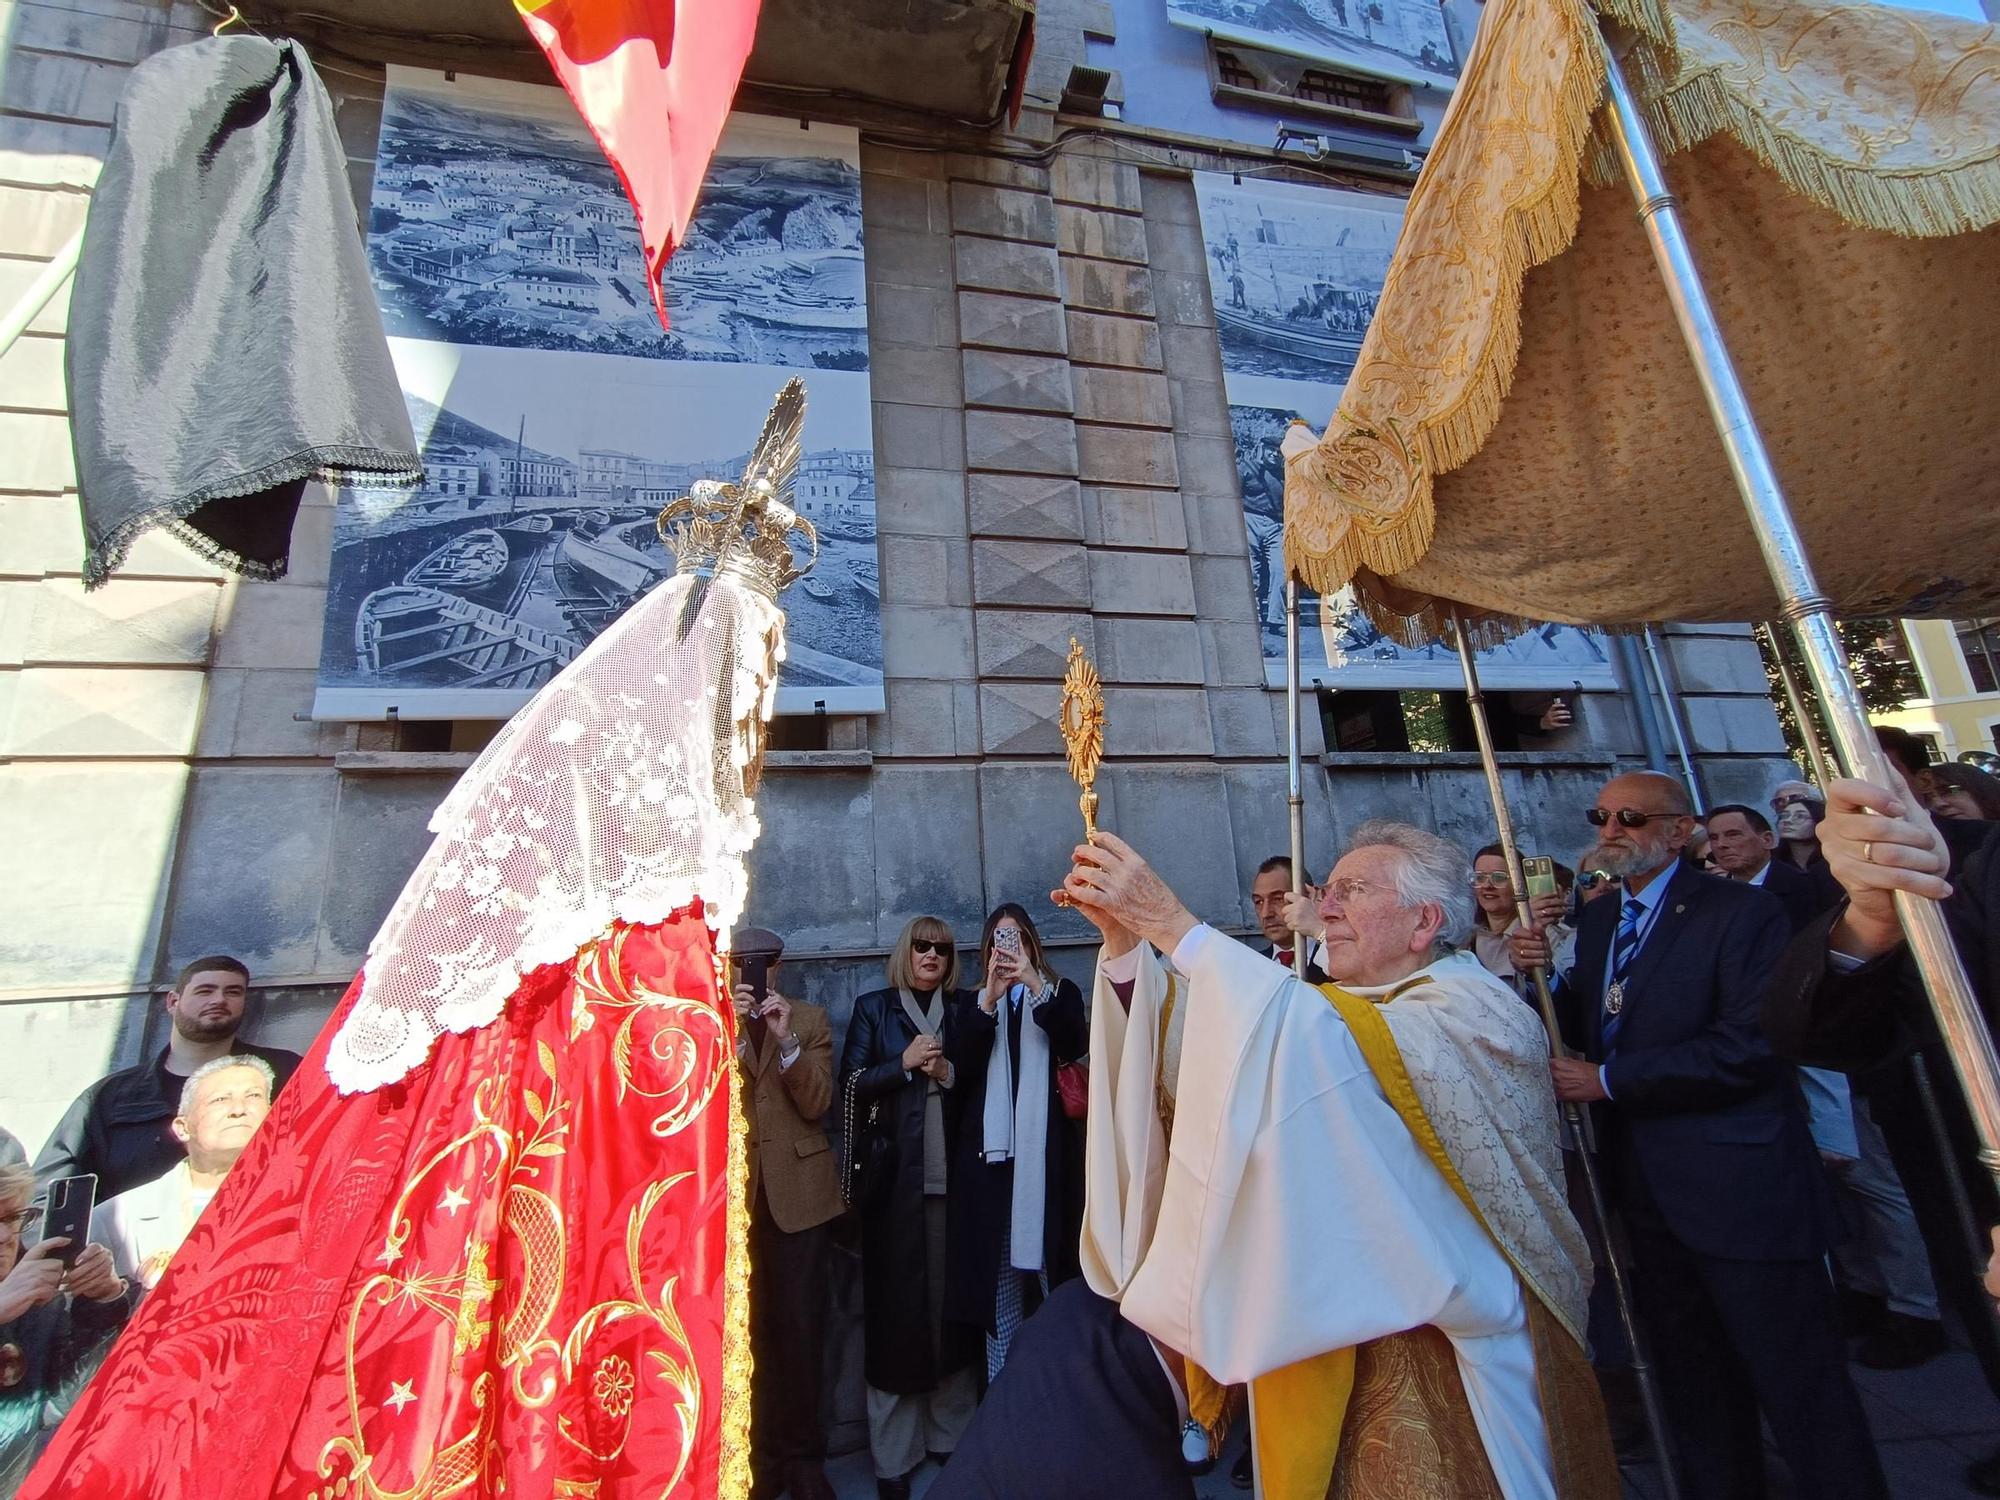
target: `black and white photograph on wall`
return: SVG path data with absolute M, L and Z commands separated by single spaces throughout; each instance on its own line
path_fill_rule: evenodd
M 561 90 L 392 67 L 371 207 L 370 257 L 394 360 L 425 460 L 426 480 L 416 492 L 339 491 L 315 714 L 320 719 L 506 718 L 675 566 L 654 525 L 657 513 L 702 478 L 738 479 L 771 399 L 794 373 L 808 385 L 805 450 L 792 500 L 821 536 L 820 564 L 783 594 L 790 641 L 778 693 L 779 713 L 878 713 L 883 707 L 879 580 L 856 131 L 732 115 L 688 238 L 667 269 L 671 332 L 660 329 L 646 292 L 638 232 L 621 190 Z
M 653 312 L 633 213 L 611 166 L 573 116 L 547 118 L 403 87 L 391 90 L 385 106 L 369 216 L 371 267 L 388 334 L 477 345 L 619 353 L 640 357 L 770 363 L 813 369 L 866 370 L 867 354 L 858 166 L 838 156 L 745 153 L 753 131 L 742 116 L 711 162 L 690 231 L 675 252 L 666 286 L 672 330 L 662 330 Z M 767 142 L 778 152 L 802 138 L 795 126 Z
M 1315 401 L 1325 389 L 1339 390 L 1351 373 L 1381 292 L 1402 220 L 1403 199 L 1286 183 L 1235 181 L 1230 175 L 1195 174 L 1208 274 L 1223 363 L 1232 398 L 1270 405 Z
M 1455 86 L 1460 67 L 1444 18 L 1441 0 L 1166 0 L 1169 20 L 1224 41 L 1262 48 L 1393 81 L 1448 90 Z
M 1285 475 L 1279 447 L 1293 419 L 1322 431 L 1337 407 L 1377 300 L 1401 218 L 1401 201 L 1289 184 L 1237 183 L 1229 175 L 1196 173 L 1195 182 L 1232 426 L 1254 598 L 1268 682 L 1277 687 L 1285 681 L 1283 514 Z M 1460 681 L 1456 651 L 1440 643 L 1410 650 L 1384 636 L 1346 594 L 1325 600 L 1302 589 L 1300 657 L 1303 678 L 1329 687 L 1440 688 Z M 1582 628 L 1553 624 L 1481 653 L 1482 670 L 1495 689 L 1616 685 L 1602 637 Z M 1273 305 L 1291 310 L 1296 317 L 1265 316 Z

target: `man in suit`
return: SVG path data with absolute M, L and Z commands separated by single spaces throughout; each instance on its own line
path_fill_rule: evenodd
M 1784 908 L 1791 931 L 1798 932 L 1838 898 L 1838 890 L 1829 890 L 1789 861 L 1776 859 L 1777 835 L 1767 817 L 1747 804 L 1729 803 L 1710 808 L 1704 818 L 1715 863 L 1727 878 L 1769 890 Z
M 738 1057 L 743 1074 L 748 1133 L 749 1196 L 751 1205 L 751 1339 L 757 1377 L 753 1384 L 753 1498 L 768 1500 L 788 1491 L 793 1500 L 834 1500 L 824 1472 L 825 1436 L 819 1413 L 828 1289 L 828 1223 L 843 1211 L 836 1160 L 821 1124 L 833 1097 L 831 1027 L 823 1008 L 781 996 L 775 985 L 783 941 L 763 928 L 740 929 L 731 940 L 739 977 L 733 993 L 742 1026 Z M 769 960 L 763 991 L 743 977 L 743 958 L 758 954 Z
M 1250 943 L 1254 950 L 1289 968 L 1293 964 L 1295 942 L 1305 940 L 1307 956 L 1306 981 L 1317 985 L 1328 981 L 1317 960 L 1320 920 L 1315 912 L 1316 900 L 1309 891 L 1301 903 L 1297 918 L 1306 925 L 1297 933 L 1288 923 L 1286 898 L 1292 891 L 1293 864 L 1288 855 L 1274 855 L 1259 864 L 1250 891 L 1251 904 L 1264 940 Z
M 1799 1495 L 1881 1499 L 1887 1487 L 1847 1365 L 1824 1261 L 1832 1219 L 1830 1198 L 1792 1069 L 1774 1056 L 1757 1023 L 1766 978 L 1788 941 L 1786 915 L 1768 891 L 1700 874 L 1679 859 L 1696 822 L 1687 790 L 1672 777 L 1637 771 L 1607 782 L 1587 817 L 1602 831 L 1590 864 L 1621 879 L 1620 900 L 1590 903 L 1580 915 L 1575 964 L 1557 991 L 1570 1039 L 1585 1055 L 1551 1062 L 1557 1094 L 1563 1100 L 1598 1104 L 1607 1183 L 1628 1227 L 1638 1304 L 1651 1336 L 1678 1451 L 1683 1492 L 1709 1500 L 1756 1500 L 1765 1493 L 1759 1413 L 1769 1424 Z M 1546 943 L 1537 927 L 1514 938 L 1520 967 L 1546 962 Z

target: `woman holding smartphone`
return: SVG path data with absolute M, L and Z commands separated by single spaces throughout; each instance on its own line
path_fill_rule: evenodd
M 62 1253 L 73 1245 L 68 1237 L 47 1237 L 24 1251 L 23 1236 L 37 1224 L 42 1211 L 31 1203 L 35 1180 L 26 1164 L 0 1165 L 0 1495 L 13 1495 L 53 1430 L 50 1414 L 67 1410 L 131 1311 L 126 1284 L 114 1268 L 111 1253 L 102 1244 L 86 1244 L 68 1265 Z
M 1054 1286 L 1077 1274 L 1082 1197 L 1079 1133 L 1063 1111 L 1056 1075 L 1059 1065 L 1083 1057 L 1088 1045 L 1084 1000 L 1077 985 L 1052 973 L 1032 920 L 1021 906 L 1006 902 L 987 917 L 981 949 L 982 986 L 975 1000 L 963 1001 L 946 1053 L 958 1071 L 961 1118 L 954 1182 L 952 1281 L 946 1314 L 984 1327 L 988 1383 L 1003 1367 L 1015 1331 Z
M 945 1317 L 948 1195 L 954 1195 L 948 1126 L 958 1082 L 947 1056 L 956 1019 L 972 1002 L 957 991 L 958 955 L 950 926 L 935 916 L 918 916 L 905 927 L 887 961 L 888 986 L 857 997 L 843 1048 L 838 1099 L 851 1162 L 870 1162 L 853 1203 L 861 1217 L 864 1308 L 864 1367 L 871 1448 L 880 1500 L 909 1500 L 911 1477 L 928 1455 L 942 1463 L 954 1450 L 977 1405 L 974 1337 Z

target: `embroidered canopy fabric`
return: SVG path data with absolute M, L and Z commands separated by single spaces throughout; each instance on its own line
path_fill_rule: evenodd
M 1390 636 L 1415 645 L 1440 634 L 1447 600 L 1467 606 L 1476 636 L 1495 640 L 1533 619 L 1605 624 L 1774 618 L 1780 611 L 1653 259 L 1597 117 L 1604 81 L 1596 17 L 1586 0 L 1493 0 L 1409 207 L 1377 314 L 1324 439 L 1295 428 L 1287 446 L 1286 546 L 1292 569 L 1322 593 L 1353 582 L 1362 606 Z M 1993 25 L 1818 0 L 1600 0 L 1663 153 L 1702 274 L 1822 584 L 1839 614 L 1982 615 L 2000 608 L 2000 390 L 1989 376 L 2000 323 L 2000 37 Z

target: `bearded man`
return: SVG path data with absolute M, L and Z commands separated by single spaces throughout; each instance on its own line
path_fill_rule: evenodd
M 204 1065 L 224 1055 L 261 1058 L 274 1075 L 273 1093 L 284 1085 L 302 1060 L 294 1051 L 249 1045 L 236 1037 L 244 1019 L 250 978 L 248 968 L 235 957 L 214 953 L 185 964 L 163 1002 L 171 1027 L 166 1046 L 152 1058 L 110 1074 L 83 1090 L 58 1124 L 33 1164 L 38 1193 L 56 1178 L 80 1174 L 96 1174 L 96 1201 L 101 1202 L 158 1178 L 186 1158 L 186 1144 L 172 1129 L 186 1081 Z
M 1194 1494 L 1175 1429 L 1199 1441 L 1220 1411 L 1226 1385 L 1250 1384 L 1259 1492 L 1269 1500 L 1370 1500 L 1391 1495 L 1483 1500 L 1616 1496 L 1619 1481 L 1581 1341 L 1590 1259 L 1566 1205 L 1541 1021 L 1471 956 L 1451 951 L 1471 932 L 1469 871 L 1458 849 L 1407 824 L 1366 823 L 1330 875 L 1321 904 L 1329 985 L 1318 989 L 1197 921 L 1136 852 L 1109 833 L 1078 849 L 1061 893 L 1102 932 L 1092 1036 L 1083 1281 L 1066 1284 L 1030 1322 L 932 1497 L 1165 1500 Z
M 1701 874 L 1679 858 L 1696 823 L 1686 787 L 1659 772 L 1637 772 L 1611 779 L 1586 815 L 1601 832 L 1588 864 L 1620 878 L 1620 900 L 1593 902 L 1579 915 L 1575 961 L 1555 995 L 1570 1039 L 1585 1055 L 1552 1063 L 1559 1098 L 1597 1105 L 1599 1154 L 1631 1247 L 1636 1305 L 1653 1343 L 1685 1494 L 1716 1500 L 1755 1500 L 1765 1494 L 1761 1412 L 1799 1495 L 1877 1499 L 1888 1491 L 1847 1365 L 1825 1261 L 1835 1215 L 1798 1084 L 1759 1029 L 1761 997 L 1791 932 L 1783 907 L 1767 889 Z M 1514 934 L 1515 961 L 1525 969 L 1547 959 L 1538 929 Z

